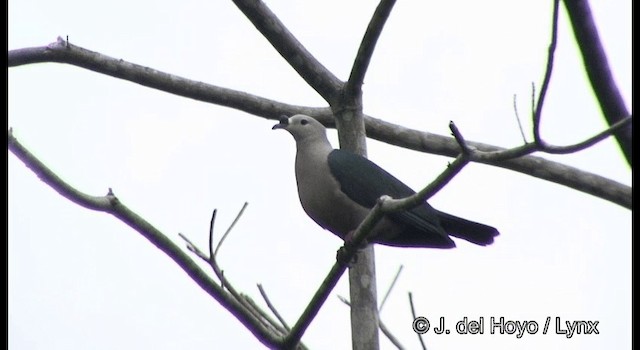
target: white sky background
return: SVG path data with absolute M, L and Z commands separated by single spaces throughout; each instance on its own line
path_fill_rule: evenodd
M 341 241 L 306 217 L 298 201 L 293 170 L 295 143 L 289 134 L 270 130 L 275 123 L 226 108 L 182 98 L 69 65 L 49 63 L 8 69 L 8 122 L 17 138 L 61 177 L 86 193 L 103 196 L 111 186 L 120 200 L 180 244 L 179 231 L 206 249 L 211 210 L 219 208 L 216 234 L 219 239 L 245 200 L 251 204 L 218 255 L 225 273 L 235 286 L 262 303 L 255 283 L 262 283 L 273 302 L 293 325 L 333 263 Z M 429 202 L 436 208 L 497 227 L 502 233 L 491 247 L 478 247 L 459 240 L 457 250 L 376 248 L 379 300 L 401 264 L 405 268 L 380 317 L 407 348 L 417 348 L 406 292 L 413 292 L 418 313 L 435 321 L 443 315 L 452 335 L 426 335 L 428 349 L 594 349 L 631 347 L 631 211 L 611 203 L 561 186 L 507 170 L 472 164 Z M 10 153 L 9 158 L 9 271 L 9 348 L 14 349 L 90 349 L 263 348 L 238 321 L 198 287 L 178 266 L 132 229 L 107 214 L 85 210 L 57 194 Z M 512 108 L 512 95 L 517 93 L 522 121 L 530 136 L 529 102 L 531 81 L 540 86 L 550 34 L 551 1 L 398 1 L 386 25 L 364 83 L 365 112 L 388 121 L 445 135 L 453 119 L 467 139 L 507 147 L 522 143 Z M 8 49 L 47 45 L 60 35 L 88 49 L 181 76 L 294 104 L 324 106 L 324 101 L 306 85 L 230 1 L 63 1 L 9 0 Z M 345 80 L 376 1 L 278 1 L 267 4 L 314 55 L 340 78 Z M 582 140 L 607 127 L 586 78 L 565 11 L 562 7 L 555 70 L 543 118 L 542 134 L 550 143 L 567 144 Z M 615 79 L 631 108 L 631 1 L 590 1 Z M 546 317 L 598 321 L 599 335 L 577 335 L 572 338 L 552 334 L 498 335 L 464 335 L 455 334 L 454 324 L 464 316 L 538 322 L 541 330 Z M 369 157 L 416 189 L 432 181 L 451 159 L 404 150 L 369 140 Z M 302 339 L 313 349 L 350 348 L 349 310 L 335 295 L 349 296 L 345 275 Z M 576 155 L 546 157 L 631 185 L 630 171 L 615 143 L 609 140 Z M 393 348 L 381 335 L 382 349 Z M 328 134 L 338 147 L 334 130 Z

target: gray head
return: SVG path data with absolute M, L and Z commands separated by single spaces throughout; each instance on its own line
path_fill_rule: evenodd
M 313 118 L 302 114 L 298 114 L 288 118 L 285 116 L 281 116 L 278 124 L 274 125 L 272 129 L 283 129 L 289 132 L 297 142 L 314 140 L 319 138 L 325 140 L 326 140 L 326 128 L 319 122 Z

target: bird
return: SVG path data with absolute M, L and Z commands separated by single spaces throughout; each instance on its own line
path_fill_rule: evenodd
M 334 149 L 328 139 L 325 126 L 313 118 L 302 114 L 297 114 L 290 117 L 282 116 L 272 130 L 284 129 L 292 135 L 296 143 L 295 171 L 299 200 L 306 214 L 320 226 L 346 241 L 368 214 L 381 196 L 386 195 L 398 199 L 414 195 L 415 191 L 394 176 L 365 157 L 340 149 Z M 367 237 L 367 243 L 374 243 L 396 247 L 448 249 L 456 246 L 450 235 L 481 246 L 490 245 L 499 233 L 494 227 L 467 220 L 435 209 L 426 202 L 408 210 L 386 214 L 375 226 Z

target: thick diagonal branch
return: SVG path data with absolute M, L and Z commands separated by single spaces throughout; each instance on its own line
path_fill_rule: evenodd
M 300 339 L 320 309 L 339 280 L 346 270 L 347 264 L 358 252 L 357 248 L 361 246 L 373 228 L 382 217 L 381 201 L 373 207 L 369 213 L 354 232 L 352 240 L 341 248 L 342 255 L 339 254 L 340 258 L 334 265 L 316 292 L 298 320 L 286 338 L 284 344 L 284 348 L 288 348 L 298 343 Z
M 618 122 L 630 114 L 626 106 L 611 72 L 605 52 L 601 42 L 593 16 L 591 12 L 588 0 L 563 0 L 568 13 L 576 40 L 580 48 L 584 62 L 584 66 L 605 118 L 610 126 Z M 632 167 L 632 126 L 630 125 L 615 133 L 616 139 L 627 160 L 628 164 Z
M 290 114 L 301 113 L 312 114 L 322 110 L 331 113 L 329 108 L 316 108 L 293 105 L 267 99 L 247 93 L 192 80 L 112 57 L 71 44 L 59 37 L 56 41 L 46 46 L 17 49 L 8 51 L 8 67 L 16 67 L 22 65 L 49 62 L 66 63 L 107 75 L 180 96 L 196 100 L 228 107 L 268 118 L 276 119 L 284 113 Z
M 288 30 L 271 10 L 261 0 L 233 0 L 234 3 L 289 64 L 296 70 L 301 77 L 329 103 L 336 100 L 343 83 L 316 59 Z

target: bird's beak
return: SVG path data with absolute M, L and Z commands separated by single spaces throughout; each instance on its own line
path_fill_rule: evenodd
M 281 129 L 285 129 L 289 124 L 289 120 L 287 116 L 283 115 L 279 117 L 279 123 L 273 126 L 272 129 L 272 130 Z

